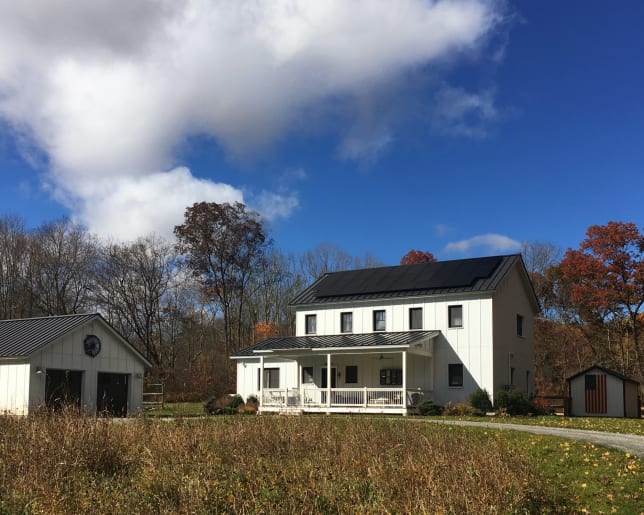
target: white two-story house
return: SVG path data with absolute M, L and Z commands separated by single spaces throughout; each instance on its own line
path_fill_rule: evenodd
M 533 339 L 533 317 L 540 311 L 537 299 L 520 254 L 327 273 L 289 303 L 296 316 L 296 336 L 267 339 L 232 356 L 237 362 L 237 392 L 245 398 L 256 396 L 260 402 L 260 411 L 334 412 L 353 413 L 406 413 L 421 400 L 428 399 L 438 404 L 466 402 L 470 394 L 478 388 L 485 388 L 492 396 L 502 389 L 515 388 L 529 395 L 533 393 L 534 362 Z

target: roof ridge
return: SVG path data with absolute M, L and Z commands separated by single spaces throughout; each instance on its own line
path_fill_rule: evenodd
M 46 316 L 46 315 L 34 317 L 29 317 L 6 319 L 0 319 L 0 323 L 5 322 L 33 321 L 38 320 L 44 319 L 61 318 L 86 317 L 91 316 L 101 316 L 97 311 L 93 313 L 77 314 L 54 315 Z

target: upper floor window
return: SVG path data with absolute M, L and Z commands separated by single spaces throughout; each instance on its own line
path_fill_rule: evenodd
M 523 316 L 517 314 L 516 319 L 516 330 L 517 336 L 524 336 L 524 323 L 523 325 L 524 320 Z
M 341 332 L 344 333 L 350 333 L 353 331 L 352 324 L 352 313 L 350 312 L 343 312 L 345 313 L 341 313 Z
M 462 305 L 453 305 L 448 307 L 448 316 L 449 320 L 448 323 L 448 327 L 453 328 L 463 328 L 463 310 Z
M 315 334 L 316 332 L 316 315 L 306 315 L 305 318 L 305 330 L 306 334 Z
M 463 387 L 463 364 L 448 364 L 448 383 L 449 387 Z
M 422 313 L 422 308 L 409 308 L 409 326 L 410 330 L 421 329 L 423 328 Z
M 375 310 L 373 313 L 373 331 L 386 331 L 386 314 L 385 310 Z

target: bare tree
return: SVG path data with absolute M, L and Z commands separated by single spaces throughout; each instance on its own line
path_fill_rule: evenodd
M 0 319 L 6 319 L 33 316 L 33 299 L 31 295 L 28 244 L 28 236 L 24 228 L 24 222 L 16 217 L 5 217 L 0 219 Z
M 167 305 L 173 277 L 177 269 L 176 255 L 171 244 L 157 237 L 150 236 L 129 244 L 110 244 L 105 247 L 97 274 L 97 297 L 109 320 L 129 338 L 139 345 L 146 358 L 156 365 L 163 366 L 165 340 L 168 336 L 168 328 L 173 324 L 168 318 L 178 315 L 173 311 L 174 306 Z
M 98 254 L 97 243 L 85 230 L 67 219 L 42 226 L 31 235 L 30 256 L 32 268 L 32 288 L 35 305 L 43 315 L 60 315 L 84 312 L 91 304 L 91 293 Z

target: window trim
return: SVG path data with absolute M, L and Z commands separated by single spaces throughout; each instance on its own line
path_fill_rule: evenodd
M 314 367 L 312 366 L 304 366 L 302 367 L 301 378 L 301 384 L 315 384 L 314 375 Z M 305 380 L 307 379 L 311 379 L 309 380 Z M 307 377 L 308 374 L 308 378 Z
M 346 365 L 345 368 L 345 384 L 357 384 L 358 382 L 358 366 L 356 365 Z M 349 372 L 350 368 L 352 371 L 351 375 Z
M 409 330 L 422 330 L 423 328 L 423 308 L 421 307 L 410 307 L 409 310 Z M 413 317 L 413 313 L 420 313 L 420 327 L 412 327 Z
M 517 314 L 516 317 L 516 335 L 519 337 L 523 338 L 525 337 L 524 324 L 524 318 L 521 314 Z
M 448 388 L 463 388 L 464 384 L 464 368 L 462 363 L 449 363 L 448 366 Z M 459 377 L 459 374 L 455 374 L 456 367 L 460 367 L 460 384 L 452 380 Z
M 386 310 L 373 310 L 373 331 L 376 332 L 382 332 L 386 331 Z M 377 322 L 382 322 L 383 324 L 383 328 L 378 330 L 377 326 Z M 379 314 L 382 313 L 383 317 L 381 321 L 377 320 L 377 314 Z
M 305 315 L 305 334 L 317 334 L 317 315 L 315 314 L 309 314 Z M 313 322 L 313 326 L 312 330 L 310 330 L 309 321 L 310 320 L 314 321 Z
M 263 369 L 264 371 L 264 377 L 263 388 L 266 389 L 279 388 L 280 382 L 280 367 L 268 367 Z M 257 380 L 257 390 L 260 391 L 260 380 L 262 369 L 258 367 Z M 270 386 L 270 381 L 273 374 L 277 374 L 277 386 Z
M 464 327 L 463 314 L 463 304 L 456 304 L 454 305 L 448 305 L 448 328 L 453 329 L 460 329 Z M 460 309 L 460 325 L 456 325 L 453 319 L 456 318 L 453 314 L 453 310 L 457 310 L 455 309 Z
M 353 312 L 341 312 L 340 315 L 340 332 L 343 333 L 353 333 Z M 349 323 L 350 327 L 347 331 L 344 326 L 345 316 L 348 316 Z
M 379 372 L 379 382 L 381 386 L 402 386 L 402 368 L 381 368 Z

